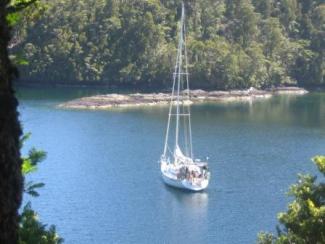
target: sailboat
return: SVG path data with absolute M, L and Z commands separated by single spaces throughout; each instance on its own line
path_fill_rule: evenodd
M 181 17 L 179 37 L 175 70 L 173 74 L 173 82 L 169 110 L 167 127 L 163 154 L 161 155 L 160 162 L 161 171 L 163 180 L 167 185 L 192 191 L 201 191 L 208 187 L 210 176 L 207 162 L 202 162 L 198 159 L 194 159 L 193 155 L 192 138 L 190 105 L 191 107 L 189 81 L 188 65 L 186 41 L 185 10 L 184 3 L 182 3 L 182 13 Z

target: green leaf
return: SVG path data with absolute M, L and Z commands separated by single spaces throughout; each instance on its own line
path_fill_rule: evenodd
M 29 151 L 28 156 L 30 160 L 32 165 L 37 165 L 39 162 L 43 161 L 46 157 L 46 152 L 33 148 Z
M 36 190 L 36 189 L 44 187 L 45 184 L 43 183 L 33 183 L 32 181 L 28 181 L 30 182 L 25 183 L 24 190 L 24 192 L 34 197 L 38 197 L 39 195 L 39 194 Z
M 37 191 L 33 190 L 29 190 L 24 192 L 26 192 L 26 193 L 34 197 L 38 197 L 39 195 L 39 193 Z
M 315 163 L 321 173 L 322 172 L 325 176 L 325 156 L 317 156 L 313 158 L 314 163 Z
M 21 15 L 17 13 L 9 13 L 6 17 L 7 22 L 9 26 L 13 26 L 17 24 L 21 19 Z
M 31 134 L 30 132 L 24 134 L 23 135 L 20 139 L 20 149 L 21 149 L 26 141 L 30 138 Z
M 27 175 L 28 174 L 36 171 L 37 170 L 37 166 L 33 165 L 31 160 L 27 158 L 23 158 L 22 171 L 23 175 Z
M 24 66 L 29 64 L 29 62 L 25 59 L 21 59 L 17 60 L 17 63 L 15 64 L 20 65 Z

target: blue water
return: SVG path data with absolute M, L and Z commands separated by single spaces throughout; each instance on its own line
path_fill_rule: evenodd
M 194 152 L 197 157 L 204 158 L 208 155 L 212 176 L 209 188 L 203 193 L 190 193 L 172 189 L 164 185 L 160 177 L 158 160 L 162 151 L 166 122 L 166 108 L 143 108 L 108 111 L 73 111 L 56 109 L 55 105 L 65 100 L 84 95 L 84 91 L 73 91 L 65 89 L 48 89 L 42 90 L 20 89 L 18 94 L 21 98 L 20 112 L 25 132 L 32 131 L 32 136 L 24 148 L 25 153 L 32 145 L 49 153 L 47 159 L 39 166 L 39 170 L 27 179 L 46 183 L 39 198 L 32 199 L 32 207 L 38 211 L 41 221 L 50 224 L 55 224 L 60 235 L 64 238 L 66 243 L 203 243 L 254 243 L 259 231 L 275 231 L 277 213 L 285 210 L 290 198 L 285 195 L 290 185 L 296 181 L 298 172 L 318 173 L 315 167 L 309 159 L 318 154 L 325 154 L 325 94 L 315 93 L 301 97 L 285 96 L 249 103 L 233 103 L 198 105 L 193 107 Z

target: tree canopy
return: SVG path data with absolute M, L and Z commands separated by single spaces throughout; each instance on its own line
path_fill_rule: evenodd
M 16 30 L 20 41 L 15 47 L 15 52 L 24 52 L 30 64 L 22 68 L 25 79 L 38 82 L 62 82 L 97 83 L 120 87 L 165 87 L 169 85 L 170 75 L 175 56 L 177 33 L 177 24 L 180 17 L 181 0 L 148 0 L 126 1 L 100 0 L 55 0 L 43 2 L 47 5 L 41 17 L 27 23 L 22 17 L 20 28 Z M 187 36 L 192 87 L 219 89 L 257 87 L 266 87 L 283 84 L 316 85 L 324 84 L 325 64 L 324 56 L 325 38 L 325 4 L 320 0 L 207 0 L 191 1 L 185 1 L 187 13 Z

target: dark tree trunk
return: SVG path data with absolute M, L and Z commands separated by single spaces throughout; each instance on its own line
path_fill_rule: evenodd
M 18 117 L 17 107 L 18 103 L 12 87 L 12 81 L 16 74 L 16 71 L 9 59 L 7 47 L 10 39 L 10 29 L 6 22 L 6 8 L 10 0 L 0 0 L 0 244 L 13 244 L 18 243 L 18 210 L 20 206 L 22 198 L 23 182 L 23 177 L 21 171 L 21 163 L 19 148 L 19 138 L 21 134 L 21 129 Z

